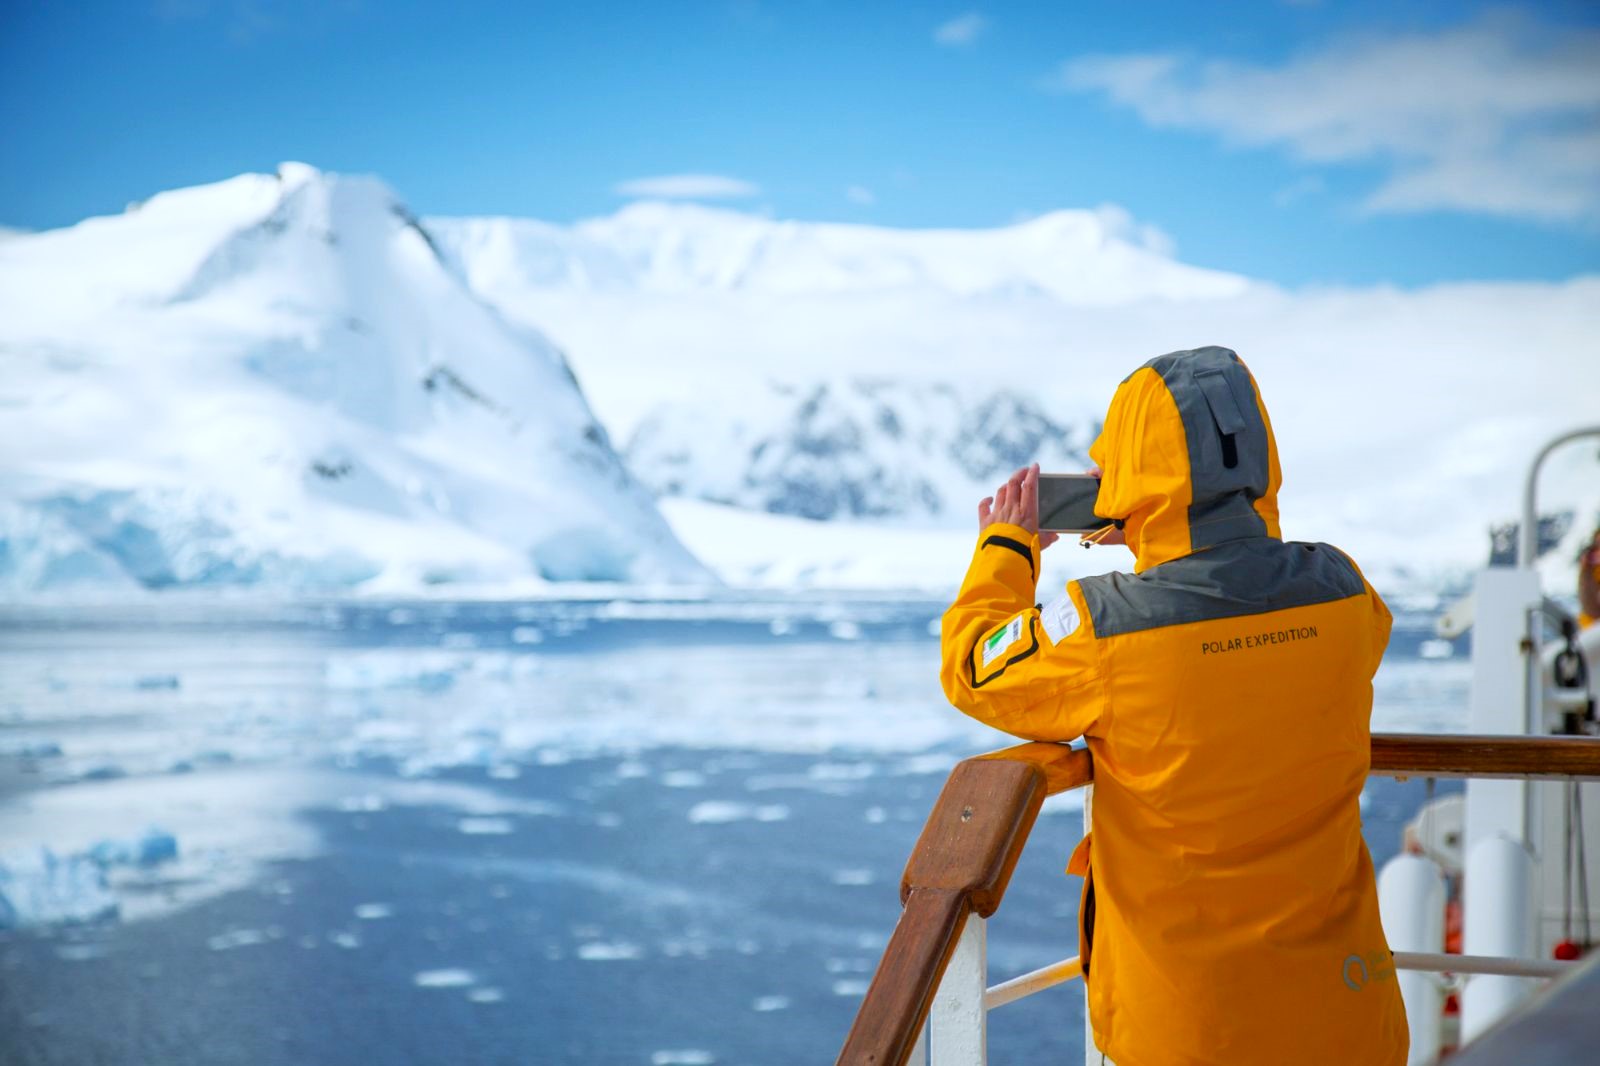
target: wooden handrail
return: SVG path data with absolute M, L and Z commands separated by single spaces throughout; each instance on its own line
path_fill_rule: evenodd
M 1056 743 L 1033 742 L 966 759 L 953 769 L 913 850 L 900 883 L 903 910 L 839 1057 L 840 1065 L 903 1066 L 912 1051 L 950 957 L 971 912 L 987 918 L 996 911 L 1045 797 L 1093 783 L 1092 760 L 1087 750 Z M 1384 776 L 1600 778 L 1600 739 L 1508 736 L 1454 736 L 1374 734 L 1372 741 L 1371 773 Z
M 986 917 L 997 909 L 1045 796 L 1089 783 L 1093 764 L 1087 751 L 1050 743 L 1031 743 L 964 760 L 953 769 L 914 848 L 901 881 L 902 912 L 839 1057 L 839 1063 L 903 1066 L 914 1046 L 954 947 L 971 912 Z
M 1371 773 L 1384 776 L 1410 777 L 1533 778 L 1537 777 L 1600 778 L 1600 738 L 1578 737 L 1397 734 L 1374 734 L 1371 739 Z

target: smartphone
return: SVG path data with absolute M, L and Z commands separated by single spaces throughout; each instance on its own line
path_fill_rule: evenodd
M 1112 524 L 1111 520 L 1097 516 L 1094 511 L 1101 480 L 1093 475 L 1049 474 L 1040 473 L 1037 479 L 1039 530 L 1063 533 L 1084 533 L 1091 532 Z

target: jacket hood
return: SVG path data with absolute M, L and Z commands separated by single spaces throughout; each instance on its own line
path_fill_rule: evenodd
M 1126 542 L 1136 556 L 1135 572 L 1221 543 L 1251 537 L 1280 537 L 1277 502 L 1281 472 L 1271 425 L 1250 372 L 1232 350 L 1214 346 L 1166 354 L 1151 360 L 1122 382 L 1113 396 L 1102 431 L 1089 452 L 1102 471 L 1102 481 L 1095 510 L 1102 517 L 1123 520 Z

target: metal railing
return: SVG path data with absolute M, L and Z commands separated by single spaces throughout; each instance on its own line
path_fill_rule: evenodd
M 987 987 L 985 920 L 996 912 L 1045 797 L 1092 785 L 1093 767 L 1088 750 L 1037 741 L 964 760 L 953 769 L 915 845 L 901 880 L 902 913 L 840 1053 L 839 1064 L 893 1066 L 922 1061 L 930 1038 L 936 1060 L 982 1064 L 984 1055 L 986 1012 L 1082 975 L 1075 957 L 991 987 Z M 1380 734 L 1372 736 L 1371 774 L 1402 779 L 1413 777 L 1600 778 L 1600 739 Z M 1551 976 L 1575 964 L 1451 955 L 1396 954 L 1397 967 L 1445 972 Z M 1085 797 L 1086 832 L 1092 807 Z

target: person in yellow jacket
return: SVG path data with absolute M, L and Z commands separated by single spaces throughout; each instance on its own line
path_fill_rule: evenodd
M 1369 771 L 1372 680 L 1389 638 L 1391 614 L 1349 557 L 1327 544 L 1282 541 L 1276 501 L 1282 477 L 1270 424 L 1253 377 L 1232 350 L 1209 347 L 1156 357 L 1121 382 L 1090 454 L 1102 477 L 1095 513 L 1115 521 L 1136 559 L 1134 574 L 1110 573 L 1035 596 L 1040 553 L 1056 537 L 1037 532 L 1036 464 L 979 505 L 980 539 L 958 597 L 942 619 L 942 683 L 949 700 L 964 713 L 1021 738 L 1061 741 L 1084 737 L 1095 762 L 1091 829 L 1067 869 L 1084 878 L 1078 933 L 1096 1047 L 1119 1066 L 1397 1066 L 1407 1061 L 1408 1031 L 1390 952 L 1381 927 L 1372 861 L 1362 838 L 1358 799 Z

